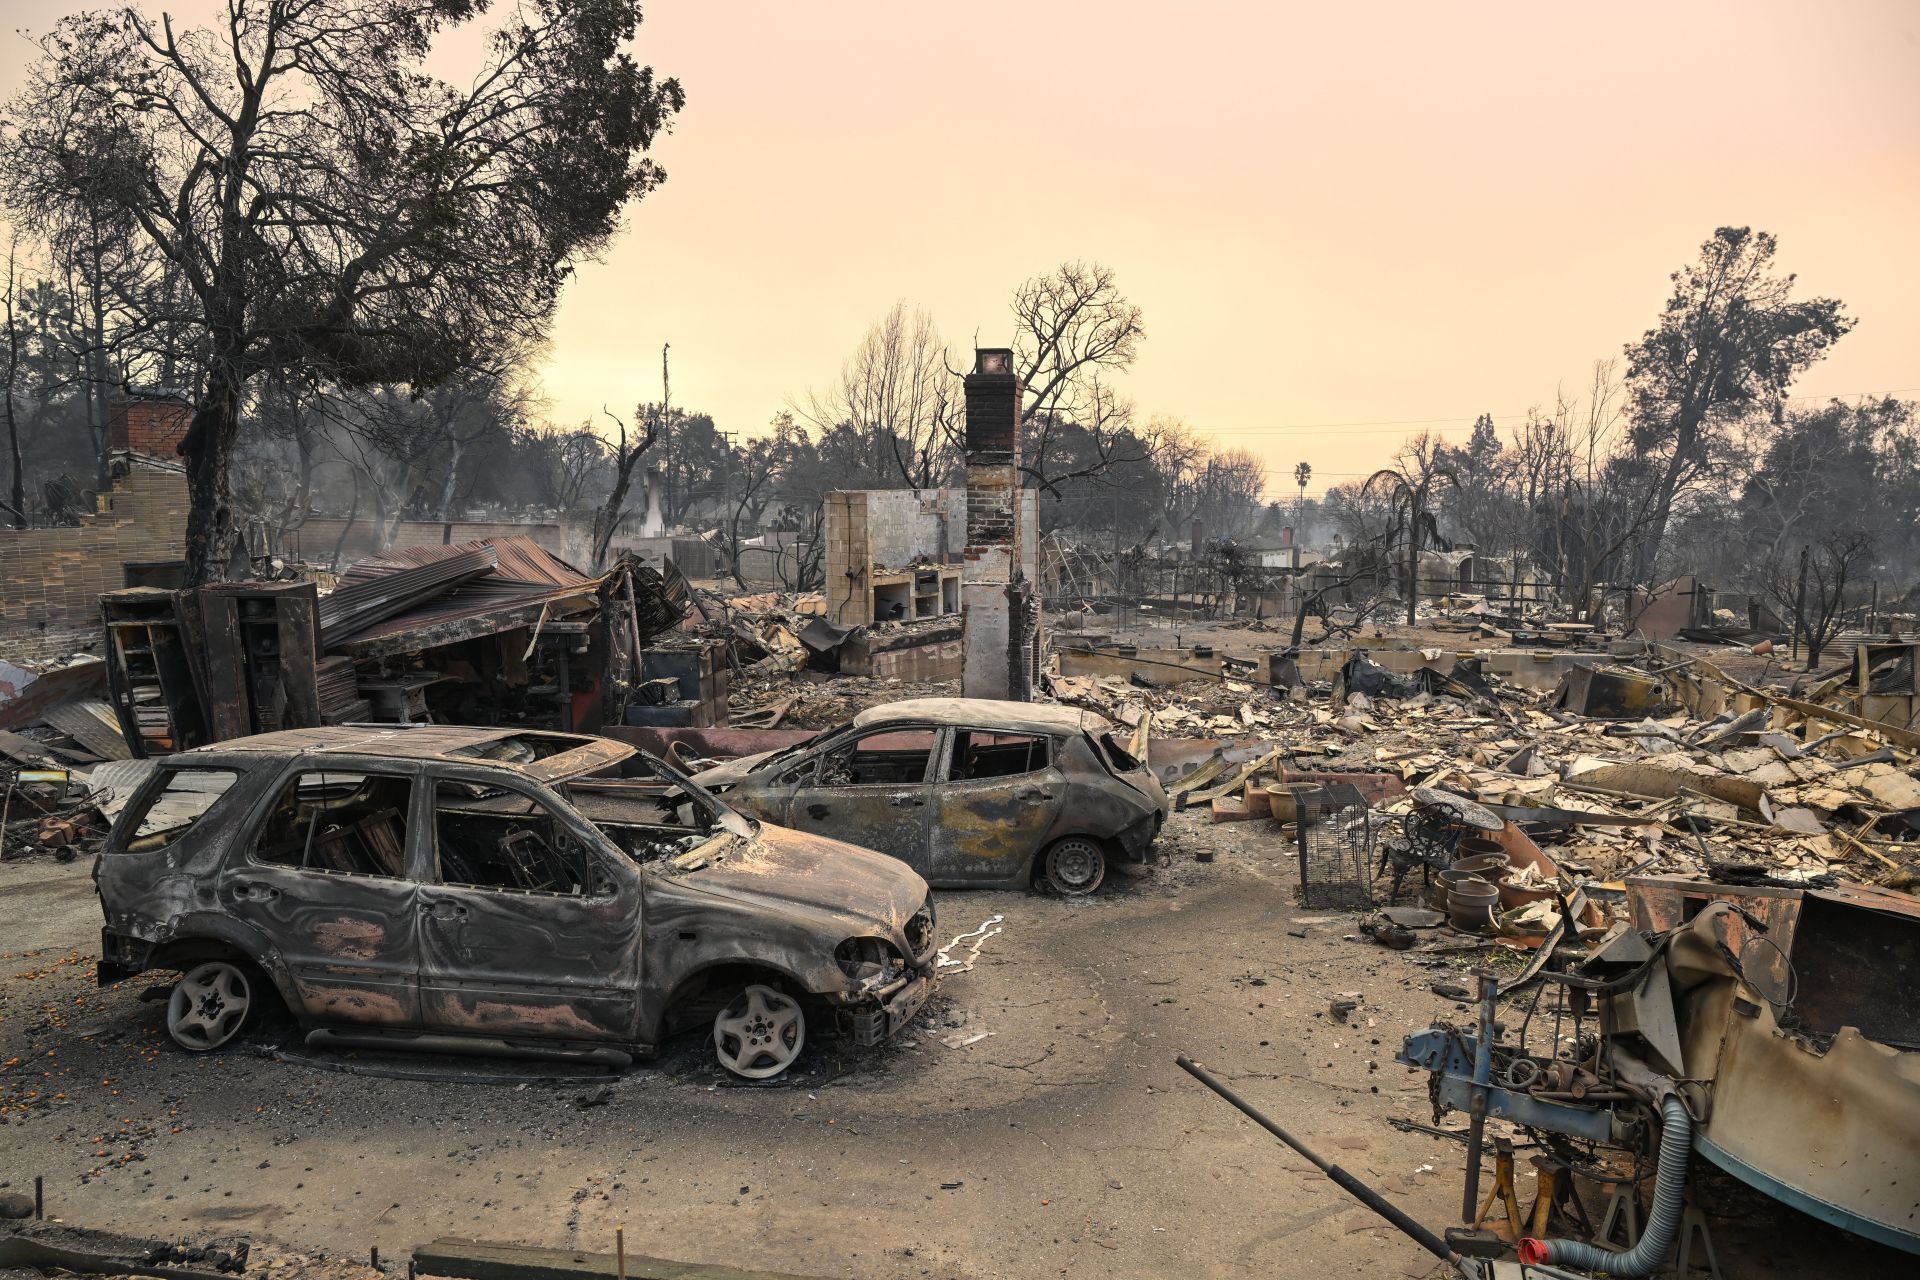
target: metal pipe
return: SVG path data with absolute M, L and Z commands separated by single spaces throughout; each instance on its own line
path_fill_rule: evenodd
M 1491 1047 L 1496 1010 L 1497 984 L 1489 971 L 1481 970 L 1477 975 L 1479 986 L 1479 1016 L 1469 1123 L 1466 1171 L 1463 1200 L 1462 1221 L 1472 1223 L 1477 1216 L 1479 1181 L 1488 1103 L 1488 1088 L 1491 1083 Z
M 1523 1239 L 1518 1247 L 1521 1264 L 1557 1263 L 1619 1277 L 1645 1277 L 1663 1262 L 1680 1224 L 1692 1135 L 1692 1122 L 1680 1097 L 1670 1094 L 1662 1102 L 1663 1125 L 1651 1212 L 1639 1241 L 1629 1250 L 1619 1251 L 1588 1243 L 1557 1239 Z
M 1389 1222 L 1428 1252 L 1456 1266 L 1462 1260 L 1445 1242 L 1341 1167 L 1326 1161 L 1242 1099 L 1230 1089 L 1184 1055 L 1176 1055 L 1176 1064 L 1289 1147 L 1308 1160 L 1332 1181 Z

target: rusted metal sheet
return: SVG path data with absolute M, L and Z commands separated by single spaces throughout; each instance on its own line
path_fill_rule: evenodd
M 468 543 L 449 546 L 399 550 L 358 562 L 343 575 L 338 586 L 321 602 L 319 616 L 324 641 L 330 648 L 440 595 L 455 584 L 489 572 L 499 560 L 492 546 Z
M 18 665 L 0 659 L 0 728 L 19 729 L 33 724 L 49 707 L 71 700 L 105 697 L 107 692 L 106 662 L 96 657 L 43 668 Z
M 590 610 L 603 579 L 585 576 L 526 537 L 513 537 L 450 545 L 396 549 L 353 565 L 343 577 L 341 587 L 322 601 L 322 623 L 327 646 L 364 657 L 436 647 L 535 623 L 544 616 Z
M 1856 1028 L 1865 1038 L 1905 1050 L 1920 1050 L 1920 903 L 1908 895 L 1880 891 L 1810 890 L 1803 895 L 1790 946 L 1798 986 L 1792 1007 L 1798 1023 L 1816 1035 L 1832 1035 L 1844 1027 Z

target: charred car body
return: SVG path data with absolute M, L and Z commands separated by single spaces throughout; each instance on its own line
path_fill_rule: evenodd
M 451 1048 L 559 1049 L 617 1057 L 652 1051 L 672 1031 L 710 1018 L 718 1059 L 732 1072 L 757 1079 L 782 1072 L 804 1047 L 808 1009 L 830 1011 L 863 1044 L 889 1036 L 915 1014 L 931 986 L 934 914 L 925 882 L 895 860 L 820 837 L 746 819 L 663 762 L 607 739 L 552 733 L 427 726 L 414 728 L 319 728 L 258 735 L 175 755 L 161 764 L 122 814 L 94 871 L 104 915 L 102 985 L 154 967 L 181 971 L 166 1017 L 171 1036 L 186 1049 L 217 1049 L 274 993 L 313 1039 Z
M 1041 879 L 1062 893 L 1083 895 L 1099 887 L 1110 862 L 1144 865 L 1167 811 L 1166 795 L 1144 761 L 1133 758 L 1114 727 L 1098 715 L 1069 707 L 972 699 L 913 699 L 866 710 L 847 725 L 785 750 L 740 758 L 701 772 L 696 779 L 745 812 L 801 830 L 832 834 L 903 859 L 936 887 L 1025 887 Z

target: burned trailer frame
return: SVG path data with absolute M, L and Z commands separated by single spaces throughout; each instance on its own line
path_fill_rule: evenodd
M 229 1001 L 259 975 L 313 1041 L 499 1052 L 531 1045 L 571 1052 L 651 1053 L 668 1033 L 754 983 L 828 1011 L 865 1044 L 899 1031 L 930 992 L 935 923 L 925 883 L 891 858 L 746 820 L 666 764 L 607 739 L 434 726 L 408 730 L 318 729 L 257 737 L 174 756 L 153 773 L 124 814 L 95 869 L 105 923 L 99 977 L 103 986 L 147 970 L 222 966 Z M 449 816 L 501 833 L 488 856 L 538 870 L 564 849 L 579 877 L 570 887 L 529 879 L 490 883 L 464 866 L 476 845 L 446 842 Z M 196 817 L 149 835 L 149 813 L 186 773 L 226 779 Z M 364 818 L 332 801 L 326 782 L 390 783 L 391 805 Z M 311 808 L 298 860 L 266 855 L 276 819 Z M 238 1028 L 196 1044 L 175 1031 L 177 987 L 168 1026 L 185 1048 L 219 1048 Z M 360 851 L 360 862 L 335 857 L 335 845 Z M 320 798 L 308 801 L 304 784 L 317 774 Z M 543 820 L 549 837 L 527 841 Z
M 1167 811 L 1166 795 L 1148 765 L 1129 756 L 1112 726 L 1076 708 L 973 699 L 916 699 L 868 710 L 846 725 L 780 751 L 721 764 L 695 777 L 762 819 L 846 839 L 902 859 L 936 887 L 1027 887 L 1042 879 L 1064 894 L 1091 892 L 1102 882 L 1108 863 L 1146 864 Z M 1045 746 L 1020 769 L 979 775 L 960 765 L 971 745 L 980 737 L 1026 739 Z M 872 742 L 872 755 L 922 756 L 925 760 L 881 781 L 842 775 L 841 760 Z
M 1682 1145 L 1765 1195 L 1875 1242 L 1920 1255 L 1920 1020 L 1912 994 L 1920 971 L 1920 907 L 1907 895 L 1856 885 L 1800 890 L 1713 884 L 1662 876 L 1628 880 L 1629 900 L 1638 929 L 1622 928 L 1567 967 L 1545 972 L 1515 1033 L 1496 1032 L 1493 1000 L 1485 998 L 1476 1029 L 1440 1025 L 1407 1038 L 1396 1060 L 1429 1071 L 1435 1107 L 1504 1116 L 1562 1149 L 1568 1140 L 1625 1148 L 1642 1161 L 1653 1154 L 1652 1125 L 1659 1120 L 1663 1157 L 1676 1098 L 1688 1132 Z M 1568 1262 L 1588 1257 L 1584 1246 L 1529 1240 L 1521 1256 Z M 1539 1049 L 1527 1043 L 1543 998 L 1549 999 L 1553 1024 Z M 1658 1174 L 1675 1204 L 1684 1171 Z M 1469 1150 L 1467 1219 L 1473 1219 L 1474 1154 Z

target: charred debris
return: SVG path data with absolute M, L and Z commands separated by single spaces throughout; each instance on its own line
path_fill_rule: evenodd
M 1614 641 L 1568 650 L 1291 651 L 1261 655 L 1097 645 L 1063 653 L 1055 694 L 1151 731 L 1150 755 L 1174 802 L 1296 858 L 1302 906 L 1352 913 L 1351 942 L 1403 951 L 1466 1016 L 1406 1031 L 1395 1060 L 1427 1077 L 1434 1112 L 1406 1124 L 1463 1143 L 1461 1223 L 1436 1235 L 1309 1153 L 1329 1176 L 1464 1275 L 1572 1274 L 1651 1275 L 1678 1259 L 1719 1272 L 1692 1187 L 1706 1169 L 1851 1233 L 1919 1254 L 1920 1042 L 1912 992 L 1920 964 L 1920 821 L 1913 641 L 1862 637 L 1826 672 L 1779 674 L 1763 637 L 1743 643 Z M 1250 1106 L 1183 1061 L 1236 1107 Z M 1299 1144 L 1250 1109 L 1284 1143 Z

